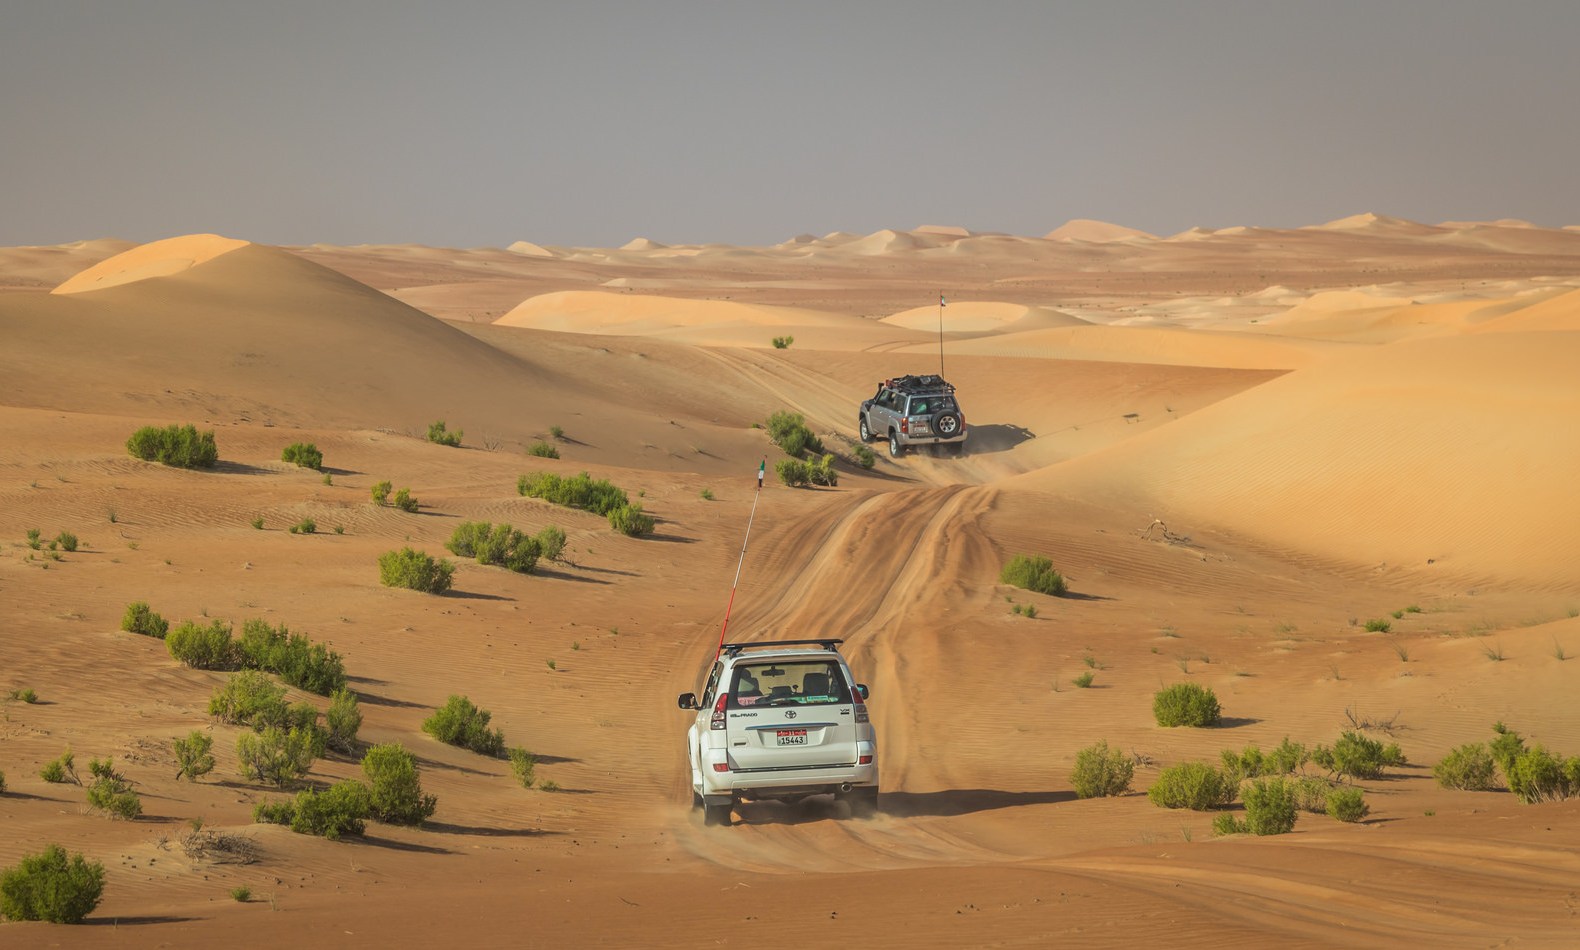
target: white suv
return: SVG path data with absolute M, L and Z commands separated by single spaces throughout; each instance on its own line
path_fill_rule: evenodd
M 879 788 L 876 737 L 866 708 L 867 686 L 856 683 L 838 647 L 842 640 L 824 639 L 724 644 L 713 665 L 700 698 L 692 692 L 679 695 L 679 708 L 698 711 L 687 738 L 694 808 L 703 808 L 706 825 L 729 824 L 736 801 L 768 799 L 795 802 L 812 795 L 830 794 L 849 803 L 851 812 L 862 817 L 876 813 Z

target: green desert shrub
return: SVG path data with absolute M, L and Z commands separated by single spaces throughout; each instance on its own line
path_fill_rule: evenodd
M 450 589 L 454 565 L 448 560 L 436 560 L 432 557 L 408 547 L 380 555 L 379 562 L 381 583 L 385 586 L 406 588 L 426 593 L 442 593 Z
M 1331 789 L 1326 798 L 1326 811 L 1329 816 L 1337 820 L 1348 823 L 1358 822 L 1369 814 L 1370 807 L 1364 800 L 1364 795 L 1361 789 L 1353 787 Z
M 1171 808 L 1184 808 L 1201 811 L 1228 804 L 1237 796 L 1237 783 L 1235 778 L 1208 764 L 1191 762 L 1177 765 L 1164 769 L 1148 792 L 1148 798 L 1157 806 Z
M 789 487 L 803 487 L 809 484 L 811 480 L 811 473 L 809 464 L 796 458 L 787 458 L 776 461 L 775 471 L 782 483 Z
M 342 752 L 349 753 L 355 749 L 362 718 L 357 695 L 344 687 L 336 689 L 331 695 L 329 706 L 325 714 L 325 719 L 328 733 L 327 740 L 329 746 Z
M 244 733 L 237 738 L 237 755 L 243 776 L 252 781 L 269 783 L 282 788 L 294 783 L 308 772 L 313 758 L 312 752 L 316 741 L 312 730 L 299 727 L 288 730 L 270 725 L 258 733 Z
M 535 779 L 535 769 L 537 762 L 537 757 L 527 750 L 520 747 L 511 747 L 507 752 L 512 772 L 524 788 L 532 789 Z
M 323 644 L 314 644 L 303 634 L 291 634 L 283 624 L 272 628 L 264 619 L 245 620 L 237 646 L 241 666 L 277 674 L 289 684 L 319 695 L 329 695 L 345 685 L 347 678 L 341 656 Z
M 537 533 L 534 537 L 539 549 L 541 559 L 558 562 L 562 557 L 567 539 L 565 532 L 555 525 L 547 525 Z
M 208 707 L 209 715 L 226 723 L 247 725 L 255 729 L 289 726 L 290 708 L 285 701 L 286 689 L 274 682 L 260 670 L 244 670 L 231 677 L 212 694 Z
M 316 522 L 310 518 L 305 518 L 288 528 L 288 532 L 292 534 L 311 534 L 316 533 Z
M 1522 803 L 1531 804 L 1549 801 L 1561 801 L 1580 794 L 1580 757 L 1567 758 L 1551 753 L 1541 745 L 1537 744 L 1519 754 L 1512 763 L 1506 777 L 1509 789 Z
M 92 779 L 87 788 L 87 800 L 90 807 L 111 817 L 131 820 L 142 814 L 140 798 L 124 775 L 115 770 L 111 759 L 95 760 L 90 761 L 90 772 Z
M 1468 743 L 1452 749 L 1433 769 L 1434 776 L 1441 787 L 1466 790 L 1489 790 L 1495 786 L 1496 764 L 1490 751 L 1485 743 Z
M 38 550 L 42 547 L 41 534 L 41 530 L 36 528 L 31 529 L 27 529 L 26 534 L 28 547 L 34 550 Z
M 1386 745 L 1352 730 L 1345 730 L 1331 748 L 1319 745 L 1312 750 L 1311 761 L 1341 780 L 1350 777 L 1362 779 L 1374 779 L 1381 776 L 1385 768 L 1403 766 L 1408 762 L 1397 744 Z
M 168 622 L 145 602 L 132 602 L 127 608 L 121 623 L 122 630 L 148 636 L 165 639 L 169 628 Z
M 1062 597 L 1067 591 L 1067 585 L 1061 574 L 1053 568 L 1051 560 L 1042 556 L 1014 555 L 1001 571 L 1000 582 L 1036 592 Z
M 314 443 L 294 443 L 284 449 L 282 455 L 282 461 L 295 464 L 295 465 L 321 471 L 323 466 L 323 455 Z
M 438 420 L 429 425 L 427 437 L 430 442 L 451 447 L 460 446 L 463 434 L 462 430 L 449 431 L 444 420 Z
M 625 505 L 608 513 L 608 519 L 612 528 L 627 536 L 640 537 L 652 534 L 656 526 L 655 519 L 643 511 L 643 506 L 639 503 Z
M 80 783 L 74 769 L 74 754 L 68 746 L 58 758 L 46 763 L 40 770 L 41 779 L 52 784 L 63 784 L 67 782 Z
M 36 704 L 38 701 L 38 696 L 35 690 L 30 687 L 24 687 L 11 690 L 8 694 L 9 699 L 22 702 L 28 704 Z
M 29 920 L 68 924 L 80 923 L 98 904 L 103 892 L 105 872 L 101 863 L 87 860 L 80 854 L 70 856 L 58 845 L 50 844 L 40 854 L 23 856 L 19 864 L 0 873 L 0 914 L 14 921 Z
M 775 349 L 785 349 L 792 345 L 794 341 L 793 336 L 786 335 L 772 338 L 772 344 Z
M 853 447 L 853 454 L 856 462 L 862 469 L 869 470 L 874 467 L 876 460 L 876 456 L 872 449 L 865 445 L 858 443 Z
M 75 552 L 79 545 L 79 539 L 74 533 L 62 530 L 57 536 L 55 540 L 61 549 L 67 552 Z
M 371 497 L 375 504 L 382 506 L 386 504 L 389 495 L 392 489 L 392 483 L 386 480 L 378 482 L 371 487 Z
M 524 496 L 538 498 L 561 506 L 579 509 L 606 516 L 611 512 L 628 505 L 629 498 L 626 492 L 606 480 L 594 480 L 586 471 L 567 479 L 552 473 L 541 472 L 521 475 L 518 481 L 518 493 Z
M 250 888 L 243 886 L 238 886 L 231 889 L 229 893 L 233 900 L 242 903 L 250 902 L 251 894 Z
M 1301 810 L 1319 814 L 1325 812 L 1328 795 L 1334 788 L 1334 784 L 1324 777 L 1311 775 L 1289 778 L 1297 806 Z
M 1134 761 L 1117 749 L 1110 749 L 1106 740 L 1078 751 L 1072 776 L 1072 784 L 1079 798 L 1115 796 L 1128 792 L 1134 774 Z
M 186 738 L 173 740 L 173 749 L 178 764 L 177 781 L 183 777 L 195 781 L 212 770 L 216 763 L 211 753 L 213 737 L 199 730 L 193 730 Z
M 1154 714 L 1157 724 L 1164 727 L 1212 727 L 1220 721 L 1221 711 L 1216 695 L 1211 689 L 1192 682 L 1184 682 L 1167 687 L 1157 692 L 1154 697 Z
M 1298 816 L 1295 795 L 1290 782 L 1280 776 L 1251 780 L 1241 790 L 1246 810 L 1245 826 L 1249 832 L 1256 835 L 1274 835 L 1287 833 L 1293 829 Z
M 1525 749 L 1525 743 L 1519 733 L 1507 727 L 1501 721 L 1493 725 L 1495 736 L 1489 745 L 1489 751 L 1505 779 L 1505 785 L 1513 763 Z
M 412 496 L 408 488 L 401 488 L 395 494 L 393 501 L 393 505 L 403 511 L 410 513 L 414 513 L 419 510 L 420 506 L 418 500 Z
M 798 458 L 808 451 L 817 454 L 822 454 L 824 450 L 822 442 L 806 425 L 803 414 L 786 411 L 777 411 L 770 416 L 766 427 L 771 441 L 782 448 L 787 455 Z
M 1383 619 L 1373 619 L 1366 621 L 1364 628 L 1367 632 L 1377 632 L 1386 633 L 1391 630 L 1391 623 Z
M 344 835 L 360 835 L 364 833 L 366 820 L 374 814 L 372 796 L 367 786 L 355 780 L 343 780 L 322 791 L 308 789 L 298 793 L 291 805 L 290 828 L 296 833 L 314 835 L 336 841 Z
M 140 428 L 128 439 L 127 448 L 133 456 L 148 461 L 156 461 L 169 466 L 187 468 L 212 468 L 218 459 L 213 430 L 200 433 L 192 424 L 183 426 L 171 425 L 163 429 L 152 426 Z
M 466 697 L 451 694 L 445 706 L 439 709 L 422 724 L 423 731 L 442 742 L 470 749 L 475 752 L 494 757 L 504 755 L 505 741 L 501 730 L 487 728 L 491 718 L 489 711 L 478 708 Z
M 526 453 L 530 456 L 557 459 L 561 457 L 556 447 L 545 441 L 540 440 L 533 443 L 526 448 Z
M 537 540 L 506 524 L 495 525 L 484 522 L 463 522 L 454 531 L 445 545 L 448 550 L 461 557 L 475 557 L 480 564 L 500 566 L 518 573 L 532 573 L 541 552 Z
M 3 771 L 0 771 L 0 794 L 3 794 L 6 790 L 5 776 Z
M 293 800 L 287 799 L 276 801 L 261 801 L 255 804 L 253 810 L 253 820 L 257 822 L 284 825 L 288 826 L 292 823 L 295 813 L 295 804 Z
M 423 794 L 414 756 L 397 742 L 372 746 L 362 759 L 362 768 L 370 790 L 370 815 L 390 824 L 418 825 L 431 816 L 436 808 L 436 796 Z
M 223 621 L 216 619 L 204 626 L 194 621 L 186 621 L 169 632 L 165 638 L 167 649 L 172 657 L 187 666 L 195 669 L 218 670 L 234 669 L 237 664 L 237 657 L 231 626 Z
M 813 485 L 828 487 L 836 486 L 838 482 L 838 472 L 834 467 L 835 456 L 830 453 L 825 453 L 815 462 L 808 462 L 809 470 L 809 477 Z

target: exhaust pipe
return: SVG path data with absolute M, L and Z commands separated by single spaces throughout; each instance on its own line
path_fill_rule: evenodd
M 839 791 L 843 793 L 849 793 L 852 789 L 852 785 L 849 783 L 842 783 L 839 787 Z

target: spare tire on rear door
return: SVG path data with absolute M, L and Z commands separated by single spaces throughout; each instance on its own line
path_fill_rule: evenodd
M 943 411 L 935 415 L 931 422 L 933 432 L 940 437 L 953 438 L 961 432 L 961 419 L 958 413 L 949 411 Z

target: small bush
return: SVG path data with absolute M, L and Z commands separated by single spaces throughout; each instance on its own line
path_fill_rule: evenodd
M 816 463 L 809 462 L 809 478 L 814 485 L 829 487 L 836 486 L 838 482 L 838 472 L 833 466 L 835 459 L 834 455 L 825 452 Z
M 213 430 L 200 433 L 192 424 L 183 426 L 171 425 L 163 429 L 151 426 L 139 429 L 128 439 L 127 447 L 132 456 L 148 461 L 156 461 L 169 466 L 187 468 L 212 468 L 218 459 Z
M 328 733 L 327 739 L 329 746 L 343 752 L 349 753 L 355 749 L 362 718 L 356 694 L 342 687 L 335 690 L 331 695 L 331 700 L 325 716 Z
M 501 566 L 518 573 L 532 573 L 541 552 L 536 539 L 529 537 L 507 524 L 494 525 L 485 522 L 464 522 L 455 529 L 445 547 L 460 557 L 475 557 L 480 564 Z
M 311 765 L 315 739 L 311 730 L 298 727 L 287 730 L 271 726 L 256 734 L 245 733 L 237 738 L 237 755 L 243 776 L 250 780 L 269 783 L 282 788 L 292 784 L 306 774 Z
M 551 425 L 549 428 L 549 432 L 551 437 L 556 440 L 563 440 L 564 436 L 564 431 L 562 427 L 558 425 Z
M 450 590 L 454 565 L 447 560 L 436 560 L 425 554 L 408 547 L 380 555 L 379 562 L 381 583 L 385 586 L 398 587 L 436 594 Z
M 321 471 L 323 466 L 323 456 L 314 443 L 294 443 L 283 450 L 282 461 L 295 464 L 295 465 Z
M 69 781 L 80 784 L 74 769 L 74 755 L 69 746 L 60 757 L 45 764 L 40 771 L 41 779 L 52 784 L 63 784 Z
M 1328 780 L 1317 776 L 1302 776 L 1290 780 L 1297 807 L 1304 811 L 1321 814 L 1326 811 L 1327 797 L 1334 787 Z
M 319 695 L 329 695 L 345 685 L 347 678 L 341 656 L 324 645 L 311 643 L 303 634 L 290 634 L 284 624 L 273 628 L 263 619 L 249 619 L 243 623 L 242 634 L 237 646 L 240 664 L 249 668 L 278 674 L 289 684 Z
M 1248 824 L 1244 821 L 1236 818 L 1232 813 L 1225 812 L 1218 815 L 1214 819 L 1212 827 L 1214 835 L 1223 836 L 1250 833 Z
M 165 640 L 170 655 L 178 661 L 194 669 L 220 670 L 234 669 L 238 662 L 230 625 L 216 618 L 205 626 L 192 621 L 185 622 L 168 633 Z
M 1077 752 L 1071 782 L 1079 798 L 1087 798 L 1120 795 L 1128 791 L 1134 775 L 1134 761 L 1117 749 L 1110 749 L 1105 740 Z
M 1377 632 L 1386 633 L 1391 630 L 1391 624 L 1388 620 L 1380 619 L 1373 619 L 1366 621 L 1364 629 L 1368 632 Z
M 1538 744 L 1520 753 L 1513 761 L 1507 775 L 1508 788 L 1522 803 L 1531 804 L 1549 801 L 1561 801 L 1580 794 L 1580 757 L 1568 758 L 1553 754 Z
M 169 627 L 168 623 L 162 616 L 155 612 L 144 602 L 132 602 L 127 608 L 121 623 L 121 630 L 162 639 L 166 637 Z
M 193 730 L 186 738 L 173 740 L 173 749 L 178 764 L 177 781 L 184 777 L 194 781 L 211 771 L 215 765 L 215 759 L 211 753 L 213 737 L 199 730 Z
M 412 496 L 408 488 L 401 488 L 395 494 L 393 502 L 394 506 L 409 513 L 414 513 L 419 510 L 420 505 L 417 499 Z
M 140 799 L 125 776 L 114 769 L 112 759 L 90 761 L 90 773 L 94 777 L 87 788 L 87 799 L 89 806 L 112 817 L 129 820 L 141 816 L 142 808 Z
M 445 743 L 470 749 L 475 752 L 493 757 L 499 757 L 504 753 L 505 741 L 501 731 L 488 729 L 491 714 L 486 710 L 480 709 L 464 696 L 451 695 L 445 706 L 439 709 L 422 724 L 423 731 Z
M 288 528 L 289 533 L 294 534 L 311 534 L 316 533 L 316 522 L 310 518 L 304 518 L 303 520 Z
M 98 904 L 104 887 L 104 868 L 99 862 L 86 860 L 80 853 L 69 857 L 59 845 L 50 844 L 41 854 L 23 856 L 19 864 L 0 873 L 0 914 L 14 921 L 34 920 L 68 924 L 80 923 Z
M 869 470 L 874 467 L 876 460 L 876 456 L 872 449 L 865 445 L 857 443 L 854 447 L 853 452 L 856 462 L 862 469 Z
M 1455 748 L 1432 768 L 1434 776 L 1441 787 L 1466 790 L 1489 790 L 1495 786 L 1496 764 L 1490 751 L 1484 743 L 1468 743 Z
M 786 458 L 776 461 L 775 471 L 782 483 L 789 487 L 803 487 L 811 482 L 811 466 L 806 462 L 793 458 Z
M 562 557 L 567 540 L 565 532 L 556 526 L 552 525 L 547 525 L 534 536 L 540 552 L 540 557 L 545 560 L 558 562 Z
M 261 515 L 252 519 L 250 523 L 255 530 L 262 530 L 264 526 L 264 519 Z
M 1352 787 L 1331 789 L 1326 798 L 1326 811 L 1329 816 L 1337 820 L 1348 823 L 1358 822 L 1367 816 L 1370 810 L 1369 805 L 1365 803 L 1362 790 Z
M 372 796 L 366 785 L 354 780 L 343 780 L 322 791 L 308 790 L 300 792 L 291 804 L 292 812 L 289 825 L 294 832 L 337 840 L 343 835 L 360 835 L 364 833 L 366 819 L 372 815 Z
M 1072 682 L 1075 687 L 1083 689 L 1088 688 L 1092 685 L 1095 677 L 1095 673 L 1091 671 L 1086 671 L 1074 678 Z
M 42 544 L 41 539 L 41 530 L 36 528 L 31 529 L 27 529 L 26 534 L 28 547 L 34 550 L 39 550 Z
M 455 448 L 461 444 L 463 433 L 460 429 L 453 432 L 448 430 L 444 421 L 440 420 L 430 424 L 427 437 L 430 442 Z
M 511 747 L 507 752 L 513 774 L 524 788 L 532 789 L 535 779 L 535 768 L 537 761 L 537 757 L 522 747 Z
M 541 440 L 530 444 L 526 450 L 527 455 L 538 457 L 557 459 L 561 457 L 556 447 L 549 443 Z
M 257 822 L 284 825 L 289 826 L 293 820 L 296 812 L 294 800 L 281 800 L 272 802 L 259 802 L 254 805 L 253 812 L 253 820 Z
M 779 411 L 772 414 L 768 421 L 767 428 L 771 441 L 782 448 L 790 457 L 798 458 L 808 452 L 820 455 L 825 451 L 821 441 L 805 424 L 803 414 L 784 411 Z
M 28 704 L 36 704 L 38 701 L 38 696 L 35 690 L 30 687 L 24 687 L 11 690 L 8 695 L 11 700 L 19 701 Z
M 1346 729 L 1331 749 L 1318 745 L 1312 752 L 1311 759 L 1313 763 L 1327 770 L 1338 778 L 1352 777 L 1363 779 L 1374 779 L 1380 777 L 1385 767 L 1398 767 L 1406 764 L 1406 759 L 1397 744 L 1384 745 L 1357 732 Z
M 794 341 L 793 336 L 786 335 L 772 338 L 772 344 L 775 349 L 787 349 Z
M 385 505 L 392 488 L 391 482 L 386 480 L 374 484 L 371 489 L 371 496 L 374 503 L 381 506 Z
M 396 742 L 371 747 L 362 760 L 362 768 L 370 789 L 370 815 L 391 824 L 418 825 L 431 816 L 436 808 L 436 796 L 423 794 L 413 755 Z
M 230 895 L 235 902 L 245 903 L 251 900 L 251 892 L 249 888 L 245 886 L 238 886 L 231 889 Z
M 1282 778 L 1262 778 L 1247 783 L 1242 791 L 1246 809 L 1246 825 L 1250 833 L 1257 835 L 1274 835 L 1287 833 L 1293 829 L 1298 816 L 1294 791 L 1288 781 Z
M 1059 572 L 1054 570 L 1050 559 L 1040 556 L 1015 555 L 1001 571 L 1000 582 L 1036 592 L 1057 596 L 1061 596 L 1067 592 L 1066 581 Z
M 607 517 L 612 528 L 627 536 L 640 537 L 652 534 L 656 526 L 655 518 L 644 513 L 641 503 L 627 505 L 610 512 Z
M 67 552 L 75 552 L 79 545 L 79 539 L 75 534 L 68 531 L 61 531 L 55 540 L 61 549 Z
M 1237 788 L 1235 778 L 1205 763 L 1183 763 L 1163 770 L 1154 784 L 1148 791 L 1148 798 L 1157 806 L 1171 808 L 1184 808 L 1201 811 L 1228 804 L 1236 798 Z
M 1496 735 L 1489 745 L 1489 751 L 1502 774 L 1507 786 L 1508 778 L 1514 762 L 1525 750 L 1524 739 L 1515 731 L 1498 722 L 1494 724 L 1493 729 Z
M 1157 692 L 1154 697 L 1154 715 L 1158 725 L 1165 727 L 1212 727 L 1220 721 L 1221 711 L 1217 698 L 1211 689 L 1195 683 L 1186 682 L 1173 685 Z
M 570 478 L 564 478 L 552 473 L 523 474 L 518 480 L 518 492 L 524 496 L 537 498 L 567 507 L 575 508 L 606 516 L 610 513 L 629 504 L 628 494 L 606 480 L 593 480 L 586 471 Z
M 259 730 L 272 726 L 285 727 L 289 722 L 289 707 L 285 701 L 286 689 L 276 684 L 259 670 L 244 670 L 229 679 L 212 694 L 208 707 L 209 715 L 229 724 L 243 724 Z

